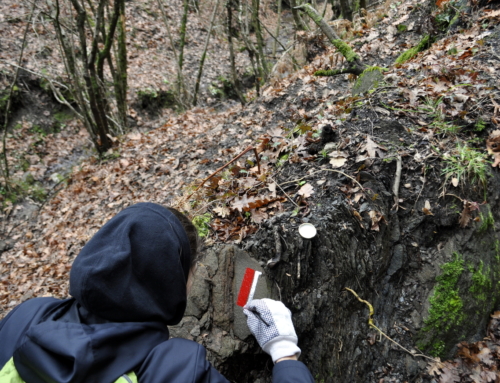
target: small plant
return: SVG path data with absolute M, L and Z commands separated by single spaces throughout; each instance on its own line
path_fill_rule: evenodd
M 460 129 L 461 128 L 448 122 L 437 120 L 433 122 L 432 122 L 430 126 L 436 129 L 436 133 L 439 134 L 451 135 L 453 136 L 459 133 Z
M 209 232 L 209 223 L 212 218 L 211 214 L 209 213 L 205 213 L 205 214 L 197 216 L 195 216 L 192 220 L 193 225 L 195 226 L 197 230 L 200 237 L 204 237 L 208 236 Z
M 279 167 L 284 165 L 288 159 L 290 154 L 288 152 L 280 157 L 276 163 L 276 166 Z
M 476 122 L 475 127 L 475 131 L 480 132 L 481 132 L 485 129 L 486 125 L 484 121 L 481 118 Z
M 457 180 L 463 184 L 467 181 L 469 181 L 473 184 L 478 184 L 485 189 L 487 184 L 487 177 L 490 171 L 490 167 L 487 160 L 487 155 L 464 144 L 458 143 L 455 151 L 451 154 L 446 154 L 443 156 L 446 166 L 442 172 L 446 177 L 447 179 L 453 176 L 457 178 Z
M 442 107 L 443 107 L 443 97 L 440 97 L 436 99 L 433 99 L 429 97 L 426 97 L 424 101 L 424 106 L 419 108 L 422 111 L 429 114 L 429 115 L 435 119 L 442 121 L 444 120 L 444 115 Z
M 401 33 L 403 33 L 407 31 L 408 27 L 406 25 L 402 24 L 398 24 L 397 26 L 397 30 Z

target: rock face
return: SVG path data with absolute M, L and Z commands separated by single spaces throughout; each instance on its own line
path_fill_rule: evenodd
M 499 222 L 499 198 L 496 194 L 500 184 L 500 177 L 496 173 L 490 180 L 488 204 L 480 206 L 479 220 L 461 229 L 458 224 L 459 210 L 450 213 L 457 199 L 449 196 L 429 215 L 423 214 L 424 200 L 415 201 L 415 210 L 395 210 L 390 181 L 385 181 L 384 175 L 394 174 L 394 164 L 381 165 L 380 177 L 364 174 L 359 179 L 364 189 L 370 190 L 379 197 L 363 204 L 357 214 L 344 196 L 332 193 L 343 180 L 332 175 L 307 217 L 298 218 L 289 213 L 278 214 L 264 223 L 258 233 L 243 243 L 243 249 L 262 265 L 275 256 L 276 242 L 274 231 L 278 229 L 282 250 L 281 260 L 272 268 L 264 267 L 268 285 L 264 294 L 283 301 L 292 311 L 302 353 L 301 360 L 307 364 L 317 381 L 331 382 L 428 381 L 423 373 L 427 362 L 424 358 L 411 355 L 393 343 L 382 337 L 368 325 L 369 308 L 344 288 L 349 288 L 374 306 L 374 324 L 391 338 L 409 350 L 420 349 L 423 353 L 451 357 L 457 343 L 463 340 L 473 341 L 483 337 L 489 314 L 499 306 L 500 249 Z M 186 316 L 180 325 L 172 329 L 172 334 L 195 340 L 205 345 L 209 351 L 210 359 L 230 380 L 241 382 L 270 381 L 271 359 L 262 353 L 252 337 L 236 330 L 235 295 L 237 291 L 235 266 L 244 255 L 242 250 L 234 246 L 219 246 L 208 250 L 198 269 Z M 305 221 L 312 223 L 319 231 L 314 239 L 306 240 L 298 235 L 298 226 Z M 372 211 L 380 212 L 385 218 L 379 222 L 378 231 L 374 230 Z M 420 198 L 437 197 L 437 188 L 430 187 Z
M 185 316 L 179 325 L 170 328 L 171 336 L 180 337 L 197 341 L 204 345 L 208 349 L 211 362 L 222 370 L 226 370 L 223 365 L 230 357 L 234 357 L 246 351 L 248 347 L 254 345 L 254 341 L 246 342 L 251 334 L 246 325 L 246 320 L 241 307 L 235 305 L 239 288 L 247 267 L 265 273 L 260 264 L 247 253 L 235 246 L 229 246 L 217 246 L 207 251 L 197 267 L 193 285 L 190 292 Z M 254 298 L 270 297 L 272 293 L 264 273 L 259 279 L 255 293 Z

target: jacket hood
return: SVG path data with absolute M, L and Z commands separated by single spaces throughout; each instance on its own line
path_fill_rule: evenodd
M 186 283 L 190 267 L 190 249 L 187 235 L 180 222 L 168 209 L 154 203 L 139 203 L 123 210 L 103 226 L 84 247 L 74 261 L 70 274 L 70 294 L 88 311 L 107 320 L 117 322 L 142 322 L 155 321 L 174 326 L 182 319 L 186 305 Z

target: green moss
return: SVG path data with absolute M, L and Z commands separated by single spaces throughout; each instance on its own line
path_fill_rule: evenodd
M 464 315 L 462 311 L 463 305 L 462 299 L 460 298 L 457 283 L 464 270 L 464 260 L 460 254 L 454 253 L 454 260 L 441 266 L 442 272 L 436 279 L 437 283 L 434 288 L 434 292 L 430 299 L 431 306 L 429 310 L 429 317 L 424 321 L 425 325 L 423 330 L 428 331 L 432 329 L 436 329 L 444 331 L 448 331 L 451 327 L 459 324 L 463 321 Z
M 431 43 L 429 35 L 425 35 L 422 39 L 416 46 L 404 52 L 396 59 L 395 63 L 397 64 L 401 64 L 411 59 L 417 55 L 420 52 L 427 48 L 430 43 Z
M 61 111 L 59 112 L 54 114 L 54 119 L 60 123 L 62 124 L 65 123 L 73 118 L 73 114 L 71 112 L 67 111 Z
M 494 226 L 494 218 L 492 213 L 491 210 L 488 210 L 488 214 L 484 214 L 480 213 L 481 224 L 478 230 L 481 233 L 487 231 L 488 229 L 489 228 Z
M 490 271 L 489 266 L 483 274 L 483 269 L 484 265 L 482 260 L 480 263 L 477 269 L 470 265 L 468 266 L 469 270 L 472 274 L 472 284 L 469 290 L 470 292 L 474 293 L 474 298 L 482 302 L 487 302 L 488 294 L 491 290 L 492 286 L 492 281 L 490 275 Z
M 402 33 L 406 31 L 407 31 L 408 27 L 406 25 L 402 24 L 398 24 L 397 26 L 397 30 Z
M 314 73 L 315 76 L 334 76 L 340 73 L 340 70 L 319 70 Z
M 349 63 L 351 63 L 356 60 L 359 60 L 359 56 L 353 51 L 351 47 L 342 40 L 338 39 L 332 41 L 333 44 L 346 59 Z
M 359 75 L 354 86 L 355 87 L 360 87 L 364 76 L 368 73 L 377 71 L 381 74 L 389 69 L 377 66 L 369 66 Z M 378 82 L 374 84 L 373 87 L 376 87 L 378 84 Z
M 436 357 L 438 356 L 442 356 L 445 350 L 445 342 L 441 340 L 435 341 L 432 345 L 429 353 L 434 356 Z
M 200 237 L 203 237 L 208 236 L 209 230 L 209 223 L 212 218 L 211 214 L 209 213 L 205 213 L 205 214 L 197 216 L 194 217 L 192 221 L 193 224 L 196 228 Z

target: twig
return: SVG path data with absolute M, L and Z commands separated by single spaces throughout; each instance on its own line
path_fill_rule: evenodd
M 283 189 L 271 176 L 268 177 L 272 180 L 271 181 L 275 182 L 275 183 L 285 195 L 298 209 L 299 205 L 294 201 L 293 200 Z
M 281 301 L 282 299 L 281 294 L 281 290 L 277 282 L 275 282 L 278 289 L 279 295 L 279 300 Z
M 284 52 L 283 55 L 288 52 L 287 48 L 280 42 L 278 38 L 274 36 L 261 20 L 259 18 L 259 22 L 274 40 L 282 47 Z M 289 55 L 296 69 L 300 68 L 300 66 L 293 55 L 289 54 L 291 55 Z
M 48 201 L 58 193 L 61 189 L 60 189 L 53 193 L 53 192 L 56 188 L 58 186 L 62 183 L 68 180 L 71 176 L 71 174 L 68 175 L 57 182 L 50 190 L 47 194 L 46 198 L 45 199 L 39 207 L 38 210 L 37 215 L 41 213 L 40 212 L 46 203 Z
M 400 155 L 398 153 L 397 160 L 396 171 L 395 178 L 393 186 L 393 191 L 395 202 L 393 209 L 395 208 L 397 212 L 399 205 L 399 190 L 401 177 L 402 169 L 402 160 Z
M 383 336 L 408 353 L 414 357 L 420 356 L 438 363 L 436 359 L 430 357 L 423 354 L 416 354 L 407 349 L 397 342 L 395 341 L 387 335 L 374 324 L 373 321 L 374 310 L 372 305 L 367 301 L 362 299 L 358 296 L 356 292 L 349 288 L 345 287 L 344 289 L 350 292 L 361 302 L 367 305 L 369 310 L 368 325 L 378 331 L 381 336 Z
M 448 193 L 444 195 L 447 196 L 452 196 L 458 199 L 463 203 L 464 203 L 464 200 L 458 196 L 453 194 Z
M 258 166 L 258 171 L 259 175 L 261 173 L 260 162 L 257 151 L 256 150 L 253 146 L 249 146 L 241 153 L 235 157 L 227 163 L 221 167 L 204 179 L 198 187 L 190 194 L 185 198 L 182 199 L 181 202 L 187 201 L 190 197 L 194 194 L 211 178 L 217 174 L 232 163 L 240 158 L 246 153 L 252 150 L 255 152 L 257 164 Z
M 274 237 L 275 243 L 275 250 L 276 248 L 275 256 L 267 261 L 267 267 L 272 268 L 280 261 L 282 252 L 282 247 L 280 238 L 278 230 L 278 226 L 275 226 L 273 230 Z
M 332 169 L 322 169 L 315 172 L 309 174 L 299 179 L 291 181 L 284 182 L 282 185 L 290 183 L 299 182 L 313 175 L 323 171 L 328 171 L 337 173 L 343 175 L 348 178 L 352 180 L 354 182 L 360 187 L 362 191 L 365 191 L 365 188 L 354 178 L 341 171 L 336 170 Z
M 417 203 L 421 195 L 425 185 L 426 181 L 425 168 L 425 164 L 424 167 L 424 173 L 422 186 L 416 199 L 414 206 L 412 210 L 412 212 L 414 211 Z
M 206 58 L 206 54 L 208 47 L 213 28 L 216 14 L 218 9 L 220 0 L 217 0 L 216 4 L 213 10 L 210 23 L 210 27 L 208 31 L 202 55 L 199 63 L 197 77 L 195 85 L 194 93 L 192 102 L 195 107 L 197 103 L 197 97 L 200 85 L 204 64 Z
M 9 62 L 3 59 L 0 59 L 0 62 L 2 62 L 6 64 L 23 70 L 34 75 L 35 75 L 48 81 L 50 81 L 66 89 L 68 89 L 69 88 L 65 85 L 61 83 L 51 79 L 41 73 L 36 72 L 21 66 Z

